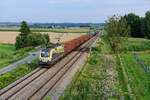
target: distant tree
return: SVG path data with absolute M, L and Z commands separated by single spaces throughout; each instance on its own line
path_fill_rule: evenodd
M 46 41 L 47 43 L 45 36 L 39 33 L 32 33 L 34 34 L 29 34 L 27 37 L 27 39 L 28 43 L 27 41 L 28 46 L 35 46 L 42 45 L 46 45 Z
M 46 39 L 46 44 L 47 46 L 50 41 L 49 35 L 48 34 L 44 34 L 44 38 Z
M 147 12 L 146 12 L 145 16 L 145 20 L 147 31 L 147 35 L 150 40 L 150 11 L 149 11 Z
M 21 24 L 20 32 L 22 33 L 18 34 L 20 35 L 16 37 L 16 44 L 15 42 L 16 49 L 24 48 L 24 47 L 28 46 L 27 43 L 27 38 L 28 34 L 31 34 L 31 32 L 29 28 L 29 27 L 25 21 L 24 20 Z
M 29 27 L 27 23 L 28 22 L 23 21 L 21 24 L 20 32 L 21 32 L 20 36 L 22 37 L 22 41 L 25 42 L 26 42 L 24 45 L 26 45 L 27 42 L 27 38 L 28 35 L 31 34 L 30 28 Z
M 24 48 L 24 41 L 23 43 L 22 38 L 19 34 L 16 38 L 16 41 L 15 46 L 17 50 L 21 48 Z
M 141 32 L 141 24 L 140 17 L 134 14 L 135 13 L 131 13 L 129 14 L 124 16 L 126 19 L 129 26 L 130 24 L 131 30 L 131 36 L 134 37 L 144 37 L 144 36 Z
M 146 19 L 143 17 L 141 19 L 141 32 L 145 38 L 148 38 L 148 32 L 146 23 Z
M 125 40 L 126 38 L 126 37 L 130 36 L 131 29 L 129 25 L 127 24 L 127 20 L 123 17 L 121 17 L 119 21 L 119 25 L 118 29 L 119 28 L 120 35 L 122 38 L 123 36 Z
M 107 26 L 106 24 L 105 29 L 107 31 L 109 40 L 112 48 L 114 51 L 115 54 L 118 50 L 119 46 L 121 43 L 122 42 L 126 39 L 127 41 L 127 36 L 128 38 L 130 32 L 130 28 L 127 24 L 127 22 L 125 18 L 123 17 L 121 17 L 121 18 L 114 15 L 115 16 L 113 16 L 110 18 L 109 19 L 107 22 Z M 125 38 L 122 38 L 123 37 Z
M 47 35 L 49 34 L 45 34 L 43 35 L 39 33 L 31 33 L 30 29 L 26 22 L 24 20 L 21 24 L 20 32 L 21 32 L 16 38 L 16 44 L 15 42 L 16 49 L 20 49 L 25 47 L 32 46 L 44 45 L 48 45 L 48 44 L 50 40 L 49 36 Z

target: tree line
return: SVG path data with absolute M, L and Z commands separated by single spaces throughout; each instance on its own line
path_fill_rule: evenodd
M 48 35 L 48 34 L 35 33 L 31 32 L 30 28 L 26 22 L 24 20 L 21 24 L 21 27 L 19 31 L 22 32 L 16 37 L 16 41 L 15 45 L 16 49 L 21 49 L 22 48 L 29 47 L 33 46 L 33 47 L 41 45 L 48 45 L 50 40 L 49 36 Z
M 114 52 L 115 54 L 119 49 L 119 48 L 123 42 L 127 42 L 129 36 L 133 37 L 144 38 L 149 38 L 150 40 L 150 11 L 149 11 L 145 13 L 145 17 L 140 17 L 137 15 L 133 13 L 130 13 L 124 16 L 119 16 L 113 15 L 115 16 L 110 17 L 106 23 L 105 29 L 107 32 L 107 37 Z
M 130 24 L 129 26 L 125 17 L 119 16 L 113 15 L 115 16 L 110 17 L 108 21 L 106 22 L 107 24 L 105 27 L 106 32 L 107 30 L 107 35 L 108 41 L 109 41 L 112 48 L 114 52 L 114 53 L 118 53 L 117 52 L 122 42 L 126 42 L 128 38 L 129 34 L 130 36 L 131 29 Z
M 149 38 L 150 40 L 150 11 L 148 11 L 145 13 L 145 17 L 140 17 L 137 15 L 133 13 L 130 13 L 124 16 L 122 16 L 126 19 L 127 23 L 131 28 L 131 33 L 130 31 L 131 37 L 145 38 Z

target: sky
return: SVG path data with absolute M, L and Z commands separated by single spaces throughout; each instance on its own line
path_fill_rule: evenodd
M 122 15 L 124 15 L 128 13 L 134 13 L 138 15 L 143 17 L 144 16 L 146 11 L 150 11 L 150 0 L 1 0 L 0 5 L 0 22 L 20 22 L 24 20 L 28 22 L 32 22 L 49 23 L 61 23 L 65 22 L 84 23 L 101 23 L 105 22 L 108 18 L 115 14 Z

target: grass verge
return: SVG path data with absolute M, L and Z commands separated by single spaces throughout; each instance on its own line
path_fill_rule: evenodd
M 3 68 L 9 65 L 10 64 L 15 62 L 28 56 L 29 56 L 29 52 L 31 51 L 35 51 L 35 49 L 31 47 L 32 48 L 28 48 L 17 50 L 16 50 L 14 45 L 0 45 L 0 68 Z
M 117 73 L 115 69 L 115 61 L 114 61 L 112 56 L 108 54 L 112 50 L 106 50 L 109 48 L 109 44 L 105 43 L 107 42 L 104 36 L 103 36 L 101 40 L 97 43 L 95 47 L 93 47 L 87 60 L 85 63 L 85 65 L 81 67 L 81 68 L 76 74 L 71 83 L 59 99 L 60 100 L 96 100 L 103 99 L 105 100 L 110 99 L 119 100 L 120 96 L 119 95 L 119 88 L 117 80 Z M 106 52 L 106 56 L 105 54 Z
M 38 67 L 39 67 L 38 60 L 37 58 L 36 60 L 35 60 L 28 64 L 24 64 L 19 66 L 15 69 L 9 72 L 2 75 L 0 75 L 0 89 L 4 88 L 5 87 L 13 82 L 17 80 L 25 75 Z

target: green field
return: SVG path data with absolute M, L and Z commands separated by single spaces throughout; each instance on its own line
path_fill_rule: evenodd
M 122 61 L 124 65 L 125 70 L 127 74 L 129 80 L 128 81 L 130 85 L 133 96 L 133 98 L 136 98 L 136 100 L 148 100 L 150 97 L 150 78 L 140 65 L 138 64 L 134 57 L 132 53 L 131 54 L 127 54 L 121 55 Z M 146 57 L 145 60 L 148 60 Z M 141 54 L 142 56 L 145 54 Z
M 15 81 L 27 74 L 32 71 L 38 67 L 39 67 L 38 61 L 40 60 L 36 59 L 29 64 L 25 64 L 21 65 L 15 69 L 14 69 L 11 71 L 2 75 L 0 75 L 0 89 L 4 88 L 5 87 Z
M 150 66 L 150 40 L 146 39 L 138 38 L 129 38 L 129 41 L 124 43 L 123 44 L 120 49 L 120 50 L 122 53 L 120 54 L 123 65 L 118 64 L 118 71 L 120 74 L 120 79 L 119 77 L 124 92 L 127 92 L 128 97 L 132 99 L 139 100 L 149 100 L 150 96 L 150 77 L 149 77 L 147 72 L 145 72 L 141 65 L 138 63 L 134 57 L 134 56 L 133 52 L 137 52 L 136 53 L 141 60 L 147 65 Z M 123 74 L 123 66 L 125 71 L 125 72 L 128 78 L 126 79 L 124 75 Z M 130 93 L 129 90 L 130 90 L 128 86 L 129 85 L 131 89 Z M 123 53 L 124 52 L 126 53 Z
M 150 68 L 150 51 L 143 53 L 138 53 L 138 56 L 144 63 L 145 64 Z
M 121 45 L 120 51 L 123 52 L 132 51 L 136 50 L 134 51 L 143 51 L 150 50 L 150 40 L 141 38 L 130 38 L 129 37 L 128 42 L 125 42 L 122 44 Z
M 21 49 L 23 50 L 16 50 L 14 45 L 2 45 L 1 43 L 0 48 L 0 68 L 2 68 L 8 65 L 21 59 L 29 55 L 28 52 L 29 51 L 32 49 L 34 48 L 28 48 L 28 51 L 27 49 L 25 50 Z
M 86 27 L 82 28 L 78 27 L 71 27 L 69 28 L 30 28 L 32 32 L 49 32 L 62 33 L 87 33 L 93 30 L 95 28 L 90 29 L 90 27 Z M 0 31 L 12 31 L 16 32 L 19 31 L 19 28 L 0 28 Z

